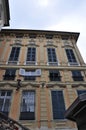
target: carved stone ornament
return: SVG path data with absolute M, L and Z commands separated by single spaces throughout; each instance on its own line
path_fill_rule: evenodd
M 50 84 L 50 83 L 45 85 L 47 86 L 45 87 L 50 88 L 54 88 L 52 87 L 57 86 L 61 88 L 65 88 L 66 86 L 67 85 L 58 83 Z
M 80 83 L 76 84 L 74 84 L 73 83 L 72 88 L 76 88 L 80 86 L 86 87 L 86 84 Z
M 8 82 L 2 82 L 2 83 L 0 83 L 0 87 L 5 87 L 5 86 L 9 85 L 10 87 L 18 88 L 18 89 L 24 87 L 28 86 L 29 85 L 33 87 L 39 87 L 40 85 L 40 84 L 35 82 L 34 83 L 29 82 L 29 83 L 23 83 L 21 80 L 20 84 L 18 84 L 18 81 L 9 83 Z M 20 87 L 18 88 L 18 87 Z

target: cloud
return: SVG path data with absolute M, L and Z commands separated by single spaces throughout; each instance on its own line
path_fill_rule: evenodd
M 85 33 L 86 27 L 86 0 L 50 0 L 14 0 L 10 0 L 10 11 L 11 15 L 10 28 L 16 28 L 33 29 L 45 29 L 52 30 L 63 31 L 67 31 L 80 32 L 80 36 L 78 41 L 78 45 L 83 57 L 84 57 L 85 61 L 86 61 L 86 52 L 84 47 L 86 46 L 85 43 L 86 31 Z

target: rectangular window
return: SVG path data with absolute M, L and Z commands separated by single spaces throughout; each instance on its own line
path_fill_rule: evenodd
M 86 90 L 77 90 L 77 94 L 80 95 L 81 94 L 85 94 L 86 92 Z
M 16 75 L 15 76 L 16 70 L 17 69 L 6 69 L 5 74 L 3 77 L 4 77 L 3 80 L 14 80 Z
M 61 81 L 61 77 L 59 71 L 57 70 L 51 70 L 50 69 L 49 74 L 50 81 Z
M 26 74 L 27 73 L 29 72 L 30 74 L 29 76 L 25 75 L 27 76 L 24 76 L 24 80 L 31 81 L 35 81 L 36 80 L 36 76 L 32 75 L 31 75 L 30 71 L 31 72 L 33 72 L 34 74 L 35 70 L 25 70 Z
M 15 65 L 18 61 L 20 49 L 20 47 L 13 47 L 11 51 L 11 52 L 8 63 L 15 63 Z
M 35 34 L 29 34 L 29 38 L 34 39 L 38 36 L 34 33 Z
M 34 76 L 26 76 L 25 75 L 24 80 L 31 81 L 35 81 L 36 77 Z
M 76 62 L 76 58 L 72 49 L 66 49 L 66 53 L 68 60 L 69 64 L 72 65 L 78 65 L 77 60 Z
M 35 118 L 35 91 L 23 91 L 22 96 L 21 108 L 20 119 L 21 120 L 34 120 Z
M 22 34 L 16 34 L 16 38 L 23 38 L 24 35 Z
M 27 53 L 26 64 L 30 65 L 34 65 L 36 62 L 36 48 L 32 47 L 34 48 L 29 47 L 27 51 Z
M 65 107 L 64 99 L 63 96 L 63 92 L 61 91 L 51 91 L 52 99 L 52 103 L 53 115 L 53 119 L 64 119 Z
M 7 91 L 1 90 L 0 93 L 0 111 L 7 115 L 8 115 L 10 108 L 9 110 L 10 106 L 11 96 L 12 92 L 11 91 Z
M 47 34 L 45 35 L 46 39 L 53 39 L 53 35 L 51 34 Z
M 47 48 L 48 57 L 48 61 L 49 65 L 58 65 L 57 59 L 56 55 L 55 48 Z
M 77 70 L 73 70 L 72 73 L 72 77 L 74 81 L 83 81 L 83 77 L 81 73 L 81 71 Z

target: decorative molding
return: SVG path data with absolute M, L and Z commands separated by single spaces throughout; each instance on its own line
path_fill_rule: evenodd
M 67 45 L 67 44 L 60 47 L 64 48 L 68 47 L 71 48 L 75 48 L 71 45 Z
M 0 87 L 6 87 L 4 86 L 8 85 L 12 87 L 17 87 L 17 83 L 13 83 L 4 82 L 0 83 Z
M 11 87 L 17 88 L 18 84 L 18 82 L 16 81 L 14 82 L 9 83 L 7 82 L 0 82 L 0 87 L 6 87 L 4 86 L 9 85 Z M 31 85 L 33 87 L 39 87 L 40 85 L 41 84 L 34 82 L 35 83 L 28 82 L 30 83 L 23 83 L 21 80 L 20 84 L 20 88 L 25 87 L 29 85 Z
M 29 85 L 33 87 L 37 87 L 37 88 L 41 85 L 39 83 L 33 82 L 35 83 L 30 82 L 28 83 L 21 83 L 21 87 L 27 87 Z
M 85 84 L 81 83 L 77 83 L 79 84 L 74 84 L 73 83 L 72 88 L 76 88 L 80 86 L 86 87 L 86 82 Z
M 59 47 L 53 44 L 46 44 L 48 45 L 44 45 L 44 47 L 54 47 L 56 48 Z
M 26 87 L 30 85 L 30 86 L 38 88 L 38 86 L 39 88 L 41 84 L 42 86 L 43 87 L 52 88 L 56 86 L 60 87 L 61 88 L 66 88 L 66 85 L 70 85 L 73 87 L 71 88 L 76 88 L 80 86 L 86 87 L 86 83 L 67 83 L 69 82 L 65 83 L 55 83 L 57 82 L 53 83 L 46 83 L 46 81 L 38 82 L 40 83 L 36 82 L 28 82 L 28 84 L 26 80 L 26 84 L 24 81 L 21 81 L 20 84 L 20 90 L 22 87 Z M 6 82 L 0 82 L 0 87 L 4 87 L 8 85 L 11 87 L 17 88 L 18 84 L 18 83 L 19 82 L 15 81 L 9 83 L 8 81 Z
M 66 88 L 66 84 L 62 84 L 58 83 L 50 84 L 51 83 L 47 84 L 46 85 L 47 88 L 52 88 L 56 86 L 60 87 L 61 88 Z
M 25 46 L 20 43 L 13 43 L 15 44 L 10 44 L 10 46 Z
M 24 46 L 31 46 L 38 47 L 40 46 L 35 44 L 29 43 Z

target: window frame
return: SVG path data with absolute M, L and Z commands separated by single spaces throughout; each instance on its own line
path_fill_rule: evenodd
M 22 91 L 21 105 L 20 105 L 21 107 L 20 107 L 20 117 L 19 117 L 19 120 L 35 120 L 35 105 L 36 103 L 35 103 L 36 101 L 35 101 L 35 98 L 36 98 L 36 93 L 35 90 L 24 90 Z M 34 99 L 33 99 L 34 101 L 33 101 L 33 104 L 32 104 L 34 108 L 33 112 L 29 111 L 31 109 L 30 107 L 32 106 L 29 106 L 29 104 L 28 103 L 31 103 L 31 102 L 29 102 L 29 100 L 27 100 L 28 101 L 26 108 L 28 110 L 24 111 L 25 108 L 23 107 L 23 111 L 22 111 L 22 107 L 24 102 L 22 102 L 22 100 L 25 101 L 23 100 L 24 98 L 28 99 L 28 97 L 27 96 L 29 96 L 29 98 L 31 98 L 31 96 L 29 96 L 32 91 L 34 93 L 34 97 L 33 97 Z M 23 94 L 24 94 L 25 91 L 27 93 L 27 96 L 25 98 Z M 25 116 L 25 114 L 27 115 Z M 29 117 L 29 116 L 31 116 Z M 34 116 L 32 117 L 32 116 Z M 26 117 L 26 119 L 25 118 Z M 29 116 L 28 115 L 29 115 Z M 27 117 L 26 116 L 27 116 Z
M 53 120 L 65 120 L 64 114 L 62 115 L 61 106 L 63 110 L 63 113 L 65 113 L 66 107 L 65 105 L 64 93 L 63 93 L 63 90 L 51 90 L 51 100 L 52 100 L 52 117 L 53 117 Z M 60 104 L 60 106 L 59 105 L 56 105 L 56 103 L 59 103 L 59 102 L 62 103 L 62 101 L 56 101 L 56 103 L 55 102 L 53 103 L 53 101 L 55 101 L 56 99 L 55 97 L 54 100 L 53 100 L 53 97 L 52 97 L 52 92 L 61 92 L 62 95 L 63 104 Z M 57 110 L 57 108 L 55 108 L 57 106 L 58 107 L 58 110 L 56 115 L 56 110 Z M 63 105 L 65 107 L 63 108 L 61 105 Z M 57 100 L 61 100 L 61 99 L 59 99 L 57 98 Z M 62 115 L 62 117 L 60 117 Z M 57 96 L 60 97 L 60 96 Z M 53 104 L 54 104 L 54 107 Z M 59 111 L 60 110 L 60 112 Z M 60 113 L 58 114 L 58 113 Z M 56 106 L 55 105 L 56 105 Z M 53 108 L 54 108 L 54 109 Z M 55 110 L 55 111 L 54 111 Z M 60 115 L 59 114 L 60 114 Z
M 58 61 L 55 48 L 49 48 L 48 46 L 47 51 L 47 55 L 48 61 L 48 65 L 58 65 Z
M 12 94 L 12 90 L 0 90 L 0 101 L 2 98 L 3 100 L 2 108 L 0 108 L 1 109 L 3 110 L 0 110 L 2 112 L 7 115 L 9 114 L 9 111 L 11 106 Z M 8 109 L 7 107 L 8 110 L 7 111 L 3 109 L 6 109 L 6 105 L 5 107 L 6 103 L 6 100 L 9 99 L 9 105 L 7 104 Z M 1 93 L 4 92 L 5 92 L 5 95 L 3 97 Z M 7 96 L 8 91 L 9 92 L 11 93 L 10 96 Z M 1 106 L 1 105 L 0 104 L 0 106 Z
M 49 77 L 50 81 L 57 81 L 61 81 L 61 77 L 60 72 L 59 70 L 53 69 L 54 70 L 49 70 Z M 56 74 L 56 72 L 57 72 L 57 73 Z M 52 73 L 52 74 L 51 75 L 51 73 Z M 56 76 L 57 76 L 57 77 L 56 78 Z M 55 79 L 56 80 L 54 80 L 54 79 Z
M 29 47 L 27 48 L 26 61 L 25 63 L 26 65 L 36 65 L 36 47 Z M 29 51 L 31 51 L 29 52 Z M 30 58 L 28 59 L 28 58 Z M 30 50 L 29 49 L 30 49 Z M 34 60 L 33 60 L 34 59 Z
M 79 65 L 77 61 L 76 55 L 75 54 L 73 50 L 74 49 L 69 48 L 65 48 L 66 55 L 68 60 L 68 64 L 71 65 Z
M 78 96 L 82 94 L 86 93 L 86 90 L 77 90 L 77 94 Z M 79 94 L 79 92 L 80 92 L 80 93 Z
M 19 59 L 21 48 L 20 46 L 12 46 L 9 56 L 8 60 L 8 64 L 17 64 L 19 61 Z M 16 52 L 18 51 L 18 55 Z M 13 52 L 14 51 L 14 54 L 12 54 Z M 19 49 L 19 51 L 17 50 Z M 14 49 L 15 50 L 13 50 L 13 49 Z M 13 56 L 12 57 L 12 55 L 13 55 Z M 17 55 L 17 56 L 16 57 L 16 55 Z M 11 58 L 12 58 L 12 59 L 11 60 Z
M 84 81 L 81 71 L 77 70 L 73 70 L 71 71 L 72 73 L 72 77 L 73 81 Z M 75 73 L 75 74 L 74 75 L 74 73 Z
M 3 80 L 15 80 L 16 74 L 16 69 L 10 68 L 12 69 L 6 69 L 4 75 L 3 76 Z M 8 72 L 7 73 L 7 71 L 8 71 Z

